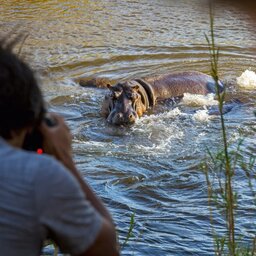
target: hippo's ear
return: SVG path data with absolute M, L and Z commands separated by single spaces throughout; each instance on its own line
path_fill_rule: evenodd
M 113 86 L 112 85 L 108 83 L 107 86 L 107 88 L 111 90 L 112 92 L 113 90 Z
M 138 86 L 140 85 L 133 85 L 132 88 L 134 90 L 137 92 L 138 92 L 140 87 Z

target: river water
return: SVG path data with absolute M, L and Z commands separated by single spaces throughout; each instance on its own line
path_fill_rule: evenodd
M 79 76 L 91 76 L 108 78 L 111 82 L 160 73 L 188 70 L 193 70 L 210 73 L 208 48 L 204 33 L 209 34 L 209 13 L 200 0 L 131 0 L 63 1 L 59 0 L 37 1 L 2 0 L 0 7 L 1 14 L 0 18 L 1 34 L 21 32 L 28 35 L 21 49 L 21 56 L 36 70 L 50 109 L 63 115 L 70 126 L 73 136 L 73 146 L 75 159 L 79 169 L 97 193 L 101 196 L 113 215 L 118 230 L 120 243 L 124 242 L 129 227 L 131 214 L 135 213 L 135 224 L 133 236 L 122 250 L 122 255 L 214 255 L 209 213 L 207 203 L 207 185 L 200 166 L 207 155 L 206 148 L 216 152 L 222 144 L 219 116 L 208 116 L 203 107 L 206 103 L 197 98 L 197 104 L 190 104 L 191 96 L 174 106 L 169 102 L 157 106 L 130 128 L 119 128 L 108 126 L 99 113 L 102 100 L 106 92 L 104 89 L 84 88 L 72 81 Z M 249 155 L 255 155 L 255 140 L 256 122 L 254 114 L 256 93 L 247 83 L 243 88 L 237 84 L 236 79 L 247 70 L 256 71 L 256 39 L 254 25 L 250 18 L 231 7 L 217 6 L 215 12 L 216 41 L 220 48 L 219 74 L 222 80 L 228 84 L 229 94 L 243 102 L 235 107 L 225 117 L 230 145 L 235 148 L 240 138 L 245 138 L 241 148 L 246 153 L 241 153 L 247 159 Z M 235 182 L 239 192 L 238 225 L 238 233 L 244 236 L 246 241 L 255 234 L 255 210 L 248 189 L 248 183 L 239 168 L 237 172 L 242 176 Z M 215 219 L 218 230 L 223 230 L 223 221 L 216 211 Z M 244 81 L 255 83 L 255 77 L 245 76 Z

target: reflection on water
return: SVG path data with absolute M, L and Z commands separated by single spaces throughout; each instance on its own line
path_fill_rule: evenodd
M 134 211 L 136 221 L 135 236 L 124 250 L 122 255 L 213 255 L 212 241 L 207 204 L 207 190 L 204 176 L 200 170 L 200 163 L 205 157 L 205 148 L 217 149 L 221 143 L 219 117 L 209 117 L 203 106 L 205 99 L 198 104 L 199 99 L 189 97 L 174 106 L 170 103 L 160 104 L 153 109 L 151 115 L 144 116 L 131 128 L 109 127 L 99 115 L 99 108 L 106 91 L 92 88 L 80 88 L 72 79 L 81 76 L 90 76 L 107 77 L 111 82 L 159 73 L 186 70 L 196 70 L 209 73 L 209 54 L 204 34 L 209 32 L 209 15 L 201 0 L 183 0 L 179 1 L 163 0 L 158 1 L 146 0 L 52 1 L 21 1 L 3 0 L 0 7 L 1 13 L 0 19 L 1 31 L 6 33 L 18 28 L 29 35 L 22 48 L 22 55 L 38 73 L 50 108 L 62 114 L 68 122 L 74 136 L 74 148 L 75 158 L 80 170 L 109 207 L 117 225 L 122 242 L 129 227 L 129 217 Z M 220 75 L 223 81 L 228 83 L 228 90 L 232 97 L 239 98 L 243 102 L 225 116 L 230 142 L 235 144 L 241 135 L 247 137 L 242 148 L 246 153 L 255 154 L 255 141 L 256 121 L 252 113 L 255 108 L 256 91 L 236 86 L 236 78 L 249 68 L 256 72 L 255 55 L 255 36 L 252 23 L 246 16 L 241 16 L 237 10 L 218 7 L 215 12 L 217 41 L 220 45 Z M 251 213 L 250 201 L 247 196 L 246 200 L 241 200 L 241 215 L 239 219 L 238 229 L 249 238 L 252 234 L 255 219 Z M 247 182 L 241 178 L 237 185 L 245 198 L 247 192 Z M 223 224 L 222 219 L 218 217 L 218 223 Z M 188 100 L 198 103 L 189 105 Z M 209 98 L 206 103 L 215 101 Z M 243 214 L 249 216 L 245 221 Z

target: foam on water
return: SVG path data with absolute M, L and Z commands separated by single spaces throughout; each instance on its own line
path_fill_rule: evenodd
M 166 111 L 162 113 L 149 115 L 150 116 L 144 116 L 139 119 L 138 119 L 137 123 L 141 125 L 142 124 L 146 124 L 151 123 L 156 121 L 158 122 L 162 120 L 163 122 L 166 119 L 175 118 L 173 117 L 179 116 L 183 114 L 178 107 L 168 111 Z
M 237 83 L 240 88 L 249 89 L 256 89 L 256 76 L 255 72 L 250 70 L 245 70 L 247 71 L 244 71 L 240 77 L 237 77 Z
M 214 117 L 210 115 L 209 115 L 208 111 L 206 107 L 207 106 L 209 106 L 218 105 L 218 101 L 215 98 L 215 94 L 202 95 L 196 94 L 185 93 L 183 99 L 183 104 L 194 107 L 199 107 L 203 106 L 203 109 L 201 109 L 197 111 L 193 114 L 192 119 L 199 122 L 206 123 L 204 122 L 208 122 Z
M 181 112 L 179 108 L 176 108 L 169 111 L 157 114 L 153 114 L 148 116 L 144 116 L 139 119 L 132 128 L 132 132 L 135 136 L 139 136 L 140 138 L 144 137 L 143 143 L 134 143 L 133 148 L 134 152 L 142 152 L 147 155 L 152 155 L 150 154 L 156 155 L 156 153 L 159 155 L 168 153 L 172 147 L 173 143 L 171 142 L 181 139 L 184 135 L 184 131 L 181 130 L 178 124 L 177 117 L 188 115 Z
M 196 94 L 184 93 L 183 101 L 182 101 L 185 105 L 192 106 L 207 106 L 218 105 L 218 101 L 214 99 L 215 95 L 215 94 L 202 95 Z
M 213 119 L 214 116 L 213 115 L 209 115 L 208 112 L 208 111 L 205 107 L 204 109 L 196 111 L 197 112 L 193 115 L 192 119 L 193 117 L 193 120 L 205 123 L 205 122 L 209 122 L 212 118 Z
M 145 141 L 151 142 L 143 145 L 143 143 L 133 144 L 133 150 L 142 152 L 148 155 L 152 154 L 154 155 L 159 154 L 157 155 L 165 154 L 172 151 L 174 143 L 178 147 L 179 142 L 183 140 L 186 132 L 187 128 L 183 129 L 183 125 L 180 125 L 180 121 L 181 119 L 183 124 L 187 122 L 191 123 L 191 119 L 198 122 L 202 123 L 206 123 L 210 121 L 215 116 L 210 116 L 206 107 L 192 114 L 186 113 L 181 111 L 180 108 L 177 107 L 172 110 L 157 114 L 153 114 L 148 116 L 144 116 L 140 118 L 132 128 L 133 133 L 137 135 L 145 136 Z

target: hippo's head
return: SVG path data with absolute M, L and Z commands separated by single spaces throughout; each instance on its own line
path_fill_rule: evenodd
M 138 117 L 142 116 L 143 112 L 145 112 L 146 108 L 143 96 L 140 91 L 140 86 L 136 81 L 129 82 L 119 83 L 114 86 L 109 85 L 108 87 L 110 91 L 110 93 L 106 95 L 103 104 L 102 109 L 102 113 L 106 118 L 108 123 L 116 125 L 129 125 L 134 123 Z

